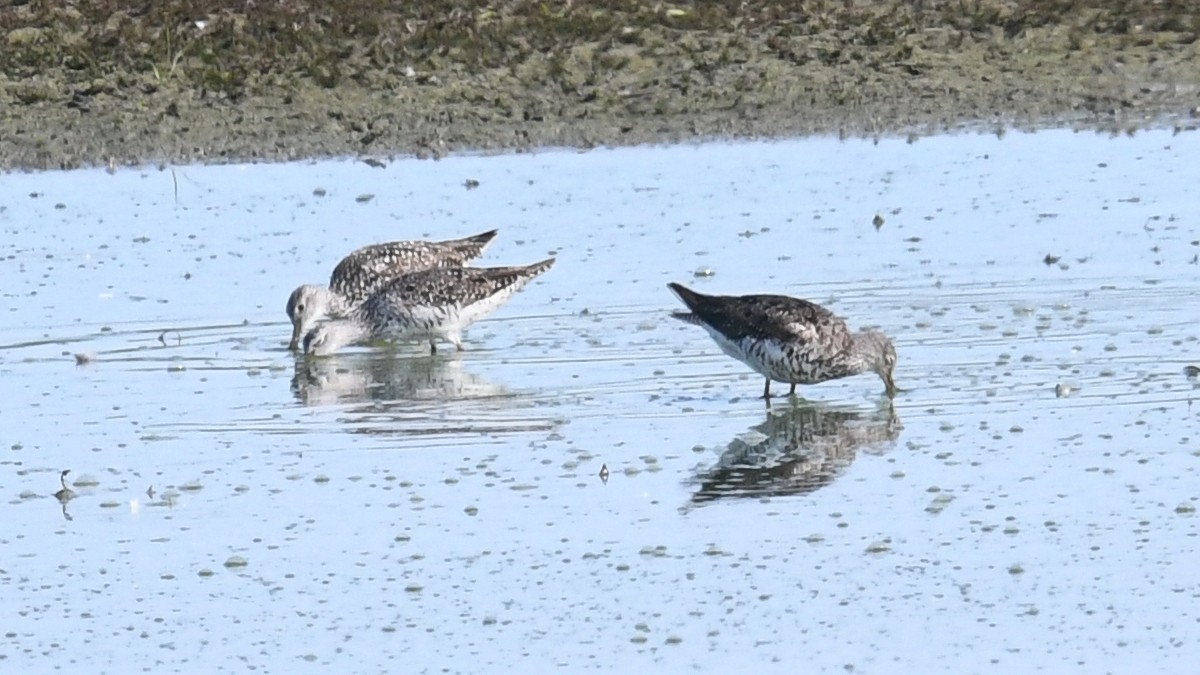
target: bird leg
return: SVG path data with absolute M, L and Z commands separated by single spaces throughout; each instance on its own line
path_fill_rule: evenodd
M 795 394 L 796 388 L 796 384 L 792 382 L 790 388 L 789 392 L 789 396 L 794 396 Z
M 430 341 L 431 355 L 435 355 L 437 352 L 437 348 L 435 340 L 431 339 Z
M 768 376 L 765 381 L 764 391 L 763 398 L 769 401 L 770 397 L 770 388 L 771 380 Z

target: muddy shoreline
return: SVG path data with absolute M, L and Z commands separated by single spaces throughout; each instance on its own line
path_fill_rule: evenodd
M 1200 120 L 1200 12 L 1184 0 L 1136 3 L 1002 2 L 943 2 L 801 3 L 785 12 L 770 3 L 710 3 L 697 7 L 633 3 L 465 3 L 447 14 L 442 3 L 384 10 L 372 0 L 341 0 L 324 13 L 302 3 L 207 13 L 203 2 L 155 4 L 138 16 L 98 4 L 85 10 L 31 2 L 0 10 L 0 170 L 27 170 L 196 162 L 281 161 L 323 156 L 438 156 L 460 150 L 498 151 L 819 134 L 872 135 L 937 133 L 948 129 L 1065 126 L 1121 131 L 1162 124 L 1193 129 Z

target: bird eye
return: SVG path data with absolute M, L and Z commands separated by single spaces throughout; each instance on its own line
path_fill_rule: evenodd
M 304 310 L 304 304 L 302 303 L 297 305 L 296 306 L 296 311 L 299 312 L 303 312 Z

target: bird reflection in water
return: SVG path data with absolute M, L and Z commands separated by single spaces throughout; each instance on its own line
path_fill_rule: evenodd
M 300 356 L 296 358 L 291 387 L 295 397 L 305 405 L 315 406 L 378 401 L 429 401 L 508 396 L 506 389 L 463 371 L 461 359 L 454 355 L 436 356 L 406 354 L 395 350 L 381 350 L 372 352 L 350 353 L 318 358 Z
M 68 521 L 73 520 L 72 516 L 68 513 L 67 506 L 69 502 L 77 496 L 75 491 L 68 486 L 66 478 L 70 471 L 69 469 L 62 471 L 60 475 L 60 483 L 61 489 L 53 494 L 60 504 L 63 518 Z
M 691 501 L 699 504 L 722 498 L 737 497 L 759 498 L 809 493 L 831 483 L 852 463 L 859 451 L 880 455 L 892 447 L 902 428 L 891 406 L 870 414 L 798 401 L 788 407 L 782 407 L 768 413 L 766 420 L 731 441 L 714 466 L 697 477 L 698 488 Z

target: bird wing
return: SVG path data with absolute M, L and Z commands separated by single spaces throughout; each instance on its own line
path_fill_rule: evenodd
M 331 274 L 329 288 L 351 299 L 364 299 L 397 277 L 438 267 L 460 267 L 479 255 L 495 236 L 496 230 L 461 239 L 438 242 L 420 241 L 400 241 L 369 245 L 353 251 L 340 261 Z
M 401 313 L 416 307 L 465 307 L 490 297 L 510 287 L 523 284 L 550 267 L 555 262 L 552 258 L 529 266 L 498 267 L 494 268 L 448 267 L 433 268 L 393 278 L 368 300 L 368 304 L 386 304 L 390 313 Z
M 844 321 L 825 308 L 805 300 L 780 295 L 751 295 L 747 296 L 708 296 L 712 300 L 692 309 L 703 319 L 731 340 L 749 337 L 756 339 L 773 339 L 785 342 L 799 342 L 803 344 L 821 344 L 830 354 L 849 348 L 851 340 L 850 332 Z

